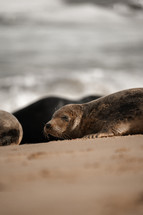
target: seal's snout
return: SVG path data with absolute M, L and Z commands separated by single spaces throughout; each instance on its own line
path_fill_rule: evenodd
M 51 124 L 52 123 L 47 122 L 44 127 L 44 132 L 45 136 L 47 136 L 48 138 L 49 132 L 50 132 L 52 127 Z
M 46 123 L 45 128 L 46 126 L 46 130 L 47 129 L 51 128 L 51 124 L 50 123 Z

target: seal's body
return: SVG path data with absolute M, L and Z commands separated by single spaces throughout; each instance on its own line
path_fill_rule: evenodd
M 133 134 L 143 134 L 143 88 L 134 88 L 136 89 L 131 89 L 118 92 L 98 99 L 91 102 L 86 103 L 82 104 L 75 104 L 67 105 L 55 112 L 51 120 L 45 125 L 44 130 L 45 134 L 48 136 L 49 134 L 60 138 L 67 139 L 80 138 L 84 137 L 88 138 L 103 137 L 115 136 Z
M 1 110 L 0 111 L 0 146 L 3 145 L 20 144 L 21 140 L 22 140 L 23 132 L 21 124 L 19 122 L 14 115 L 11 114 L 5 111 Z

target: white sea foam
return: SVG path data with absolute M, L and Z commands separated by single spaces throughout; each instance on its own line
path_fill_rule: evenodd
M 142 87 L 142 79 L 140 78 L 140 74 L 132 74 L 132 77 L 130 74 L 120 70 L 117 74 L 113 75 L 115 73 L 108 71 L 104 71 L 100 69 L 93 69 L 86 72 L 75 72 L 68 75 L 68 77 L 66 73 L 62 75 L 62 77 L 58 74 L 54 76 L 50 76 L 43 74 L 42 76 L 38 75 L 32 75 L 12 77 L 1 79 L 0 82 L 1 89 L 0 100 L 3 101 L 0 106 L 2 110 L 3 109 L 9 111 L 13 111 L 33 102 L 42 97 L 51 96 L 55 95 L 56 96 L 61 96 L 67 98 L 76 99 L 80 97 L 91 95 L 105 95 L 124 89 L 135 87 Z

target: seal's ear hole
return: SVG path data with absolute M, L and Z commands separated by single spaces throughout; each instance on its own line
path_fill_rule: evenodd
M 69 122 L 69 117 L 67 115 L 63 115 L 62 117 L 61 115 L 61 119 L 67 122 Z

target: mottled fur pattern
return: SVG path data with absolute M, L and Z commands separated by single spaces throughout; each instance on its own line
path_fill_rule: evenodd
M 131 89 L 118 92 L 98 99 L 91 102 L 86 103 L 82 104 L 76 104 L 67 105 L 55 112 L 51 120 L 45 125 L 44 129 L 45 135 L 52 135 L 60 138 L 67 139 L 82 138 L 82 137 L 86 138 L 90 138 L 103 137 L 124 135 L 133 134 L 143 134 L 143 88 L 134 88 L 136 89 Z
M 21 140 L 22 140 L 23 132 L 21 124 L 20 124 L 16 118 L 17 117 L 15 117 L 11 114 L 5 111 L 0 110 L 0 146 L 15 144 L 20 144 Z

